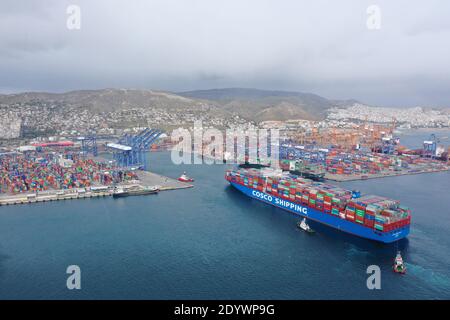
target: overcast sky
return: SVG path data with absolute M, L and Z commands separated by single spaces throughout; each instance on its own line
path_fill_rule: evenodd
M 333 99 L 354 98 L 370 104 L 389 106 L 450 106 L 450 1 L 354 0 L 329 1 L 271 0 L 134 0 L 130 1 L 98 0 L 18 0 L 0 0 L 0 92 L 41 91 L 60 92 L 70 90 L 112 87 L 158 89 L 175 91 L 227 87 L 247 87 L 311 92 Z M 81 29 L 69 30 L 66 25 L 68 17 L 67 8 L 72 3 L 81 8 Z M 369 29 L 367 8 L 375 3 L 381 10 L 380 29 Z

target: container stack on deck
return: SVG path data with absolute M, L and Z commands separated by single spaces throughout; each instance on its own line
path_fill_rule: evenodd
M 400 206 L 398 201 L 378 196 L 373 196 L 369 195 L 357 198 L 352 198 L 353 192 L 333 185 L 313 181 L 295 176 L 268 170 L 246 169 L 241 169 L 237 171 L 229 171 L 226 176 L 227 180 L 285 199 L 352 222 L 383 232 L 388 232 L 410 224 L 410 211 L 407 207 Z
M 358 223 L 362 224 L 380 231 L 387 232 L 404 226 L 410 223 L 410 212 L 408 208 L 400 206 L 398 201 L 376 196 L 372 196 L 368 195 L 363 197 L 351 200 L 348 204 L 346 210 L 346 215 L 347 219 L 353 219 Z

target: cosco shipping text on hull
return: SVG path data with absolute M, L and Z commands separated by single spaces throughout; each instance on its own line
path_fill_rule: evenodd
M 382 231 L 354 221 L 347 220 L 343 214 L 331 213 L 331 211 L 320 211 L 297 201 L 296 202 L 281 197 L 270 194 L 261 190 L 242 184 L 232 180 L 231 175 L 227 172 L 227 179 L 231 185 L 246 195 L 250 197 L 264 202 L 288 211 L 329 226 L 344 232 L 368 239 L 386 243 L 391 243 L 406 237 L 409 233 L 410 227 L 409 223 L 401 225 L 391 230 Z

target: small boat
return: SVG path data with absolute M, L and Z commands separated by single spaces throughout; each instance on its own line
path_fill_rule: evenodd
M 158 186 L 154 186 L 152 187 L 143 187 L 125 190 L 122 188 L 116 188 L 113 193 L 113 198 L 117 198 L 130 196 L 145 195 L 152 194 L 156 194 L 160 191 Z
M 302 221 L 297 223 L 297 227 L 309 233 L 314 233 L 315 231 L 311 229 L 309 225 L 306 223 L 306 219 L 305 217 Z
M 406 266 L 405 266 L 401 255 L 399 250 L 399 252 L 397 254 L 395 260 L 394 258 L 393 271 L 396 273 L 405 274 L 406 272 Z
M 184 172 L 178 179 L 179 181 L 184 182 L 192 182 L 195 180 L 186 175 L 186 172 Z

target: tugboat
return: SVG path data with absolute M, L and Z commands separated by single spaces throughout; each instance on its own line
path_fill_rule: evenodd
M 186 175 L 186 172 L 182 172 L 184 173 L 178 178 L 179 181 L 184 182 L 194 182 L 194 179 L 193 179 Z
M 154 186 L 152 187 L 143 187 L 132 189 L 125 190 L 122 188 L 116 188 L 113 193 L 113 198 L 117 198 L 130 196 L 145 195 L 152 194 L 156 194 L 160 191 L 158 186 Z
M 308 233 L 314 233 L 315 231 L 311 229 L 309 225 L 306 223 L 306 219 L 305 217 L 302 221 L 297 223 L 297 227 L 303 230 Z
M 404 274 L 406 273 L 406 267 L 404 264 L 400 251 L 398 251 L 398 252 L 395 259 L 394 258 L 393 270 L 395 273 Z

